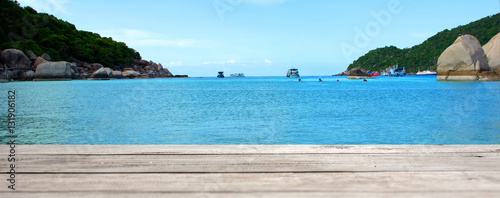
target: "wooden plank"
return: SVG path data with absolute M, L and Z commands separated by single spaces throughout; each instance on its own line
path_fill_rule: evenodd
M 498 198 L 499 194 L 495 192 L 476 192 L 478 191 L 466 192 L 459 191 L 455 192 L 423 192 L 419 193 L 411 192 L 398 193 L 382 192 L 383 193 L 371 192 L 368 193 L 364 192 L 336 192 L 332 193 L 318 192 L 302 192 L 304 193 L 292 192 L 266 193 L 257 192 L 255 193 L 209 193 L 205 192 L 195 193 L 166 193 L 152 192 L 144 193 L 114 192 L 85 192 L 51 193 L 25 193 L 21 192 L 13 193 L 0 193 L 0 197 L 14 197 L 37 198 L 43 197 L 58 198 L 78 197 L 85 198 L 135 198 L 139 197 L 144 198 L 161 198 L 165 197 L 174 198 L 210 198 L 214 197 L 223 198 L 233 198 L 237 197 L 242 198 L 252 198 L 256 197 L 263 198 L 292 198 L 315 197 L 338 197 L 361 198 L 367 197 L 374 198 L 399 197 L 406 198 L 420 198 L 424 197 L 429 198 L 479 198 Z
M 86 155 L 18 155 L 17 161 L 20 165 L 17 171 L 21 173 L 55 173 L 59 172 L 68 173 L 108 173 L 112 172 L 127 173 L 136 173 L 140 172 L 153 173 L 197 172 L 201 173 L 264 172 L 270 173 L 277 172 L 328 172 L 405 171 L 500 171 L 500 153 L 427 153 L 417 154 L 412 154 L 278 154 L 214 155 Z M 0 161 L 0 167 L 7 167 L 7 160 Z
M 253 193 L 257 192 L 266 193 L 295 192 L 299 193 L 306 192 L 322 192 L 329 193 L 348 192 L 352 193 L 391 192 L 403 193 L 408 192 L 491 192 L 500 193 L 500 172 L 489 171 L 481 172 L 474 172 L 389 172 L 323 173 L 319 174 L 315 173 L 278 173 L 266 174 L 262 173 L 200 174 L 75 174 L 22 174 L 18 175 L 19 182 L 16 186 L 18 191 L 29 192 L 78 192 L 87 191 L 140 193 L 145 192 L 172 193 L 194 193 L 205 192 L 216 193 L 220 192 L 227 193 Z M 0 192 L 9 192 L 8 188 L 0 188 Z
M 17 149 L 20 154 L 248 154 L 252 153 L 259 154 L 273 153 L 274 154 L 296 153 L 312 154 L 316 153 L 320 154 L 335 153 L 364 153 L 366 154 L 373 153 L 446 153 L 450 152 L 457 153 L 466 153 L 485 152 L 500 153 L 500 145 L 98 145 L 100 146 L 92 145 L 17 145 Z M 9 152 L 8 145 L 0 145 L 0 155 Z
M 93 197 L 134 197 L 138 196 L 155 197 L 310 197 L 318 196 L 371 197 L 403 196 L 408 197 L 500 197 L 500 145 L 347 145 L 161 145 L 16 145 L 17 192 L 13 193 L 6 188 L 0 188 L 0 197 L 16 196 L 31 197 L 66 197 L 70 196 Z M 5 160 L 0 160 L 0 170 L 5 173 L 9 163 Z M 6 155 L 9 150 L 8 145 L 1 145 L 0 154 Z

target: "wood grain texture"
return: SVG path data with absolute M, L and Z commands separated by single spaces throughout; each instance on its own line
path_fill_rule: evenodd
M 321 197 L 463 197 L 500 197 L 500 145 L 351 145 L 347 146 L 339 145 L 324 146 L 316 145 L 142 145 L 16 145 L 16 192 L 9 190 L 6 181 L 0 191 L 0 197 L 16 196 L 29 197 L 134 197 L 138 196 L 151 197 Z M 0 161 L 0 170 L 5 181 L 10 163 L 5 159 Z M 7 156 L 8 146 L 2 145 L 0 149 L 0 155 Z
M 278 154 L 289 153 L 296 154 L 305 153 L 303 154 L 322 153 L 353 153 L 355 154 L 370 153 L 382 154 L 389 153 L 470 153 L 481 152 L 500 153 L 500 145 L 97 145 L 17 145 L 18 149 L 21 154 L 218 154 L 263 154 L 267 153 Z M 5 145 L 0 145 L 5 147 L 0 153 L 5 153 L 9 151 Z

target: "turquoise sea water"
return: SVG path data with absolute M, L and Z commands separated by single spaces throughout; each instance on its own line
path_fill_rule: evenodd
M 380 77 L 366 82 L 359 80 L 348 80 L 344 77 L 322 77 L 323 82 L 319 82 L 317 77 L 304 77 L 301 82 L 283 77 L 253 77 L 220 79 L 209 78 L 127 80 L 50 82 L 20 82 L 0 84 L 2 90 L 0 101 L 1 128 L 0 141 L 4 144 L 13 138 L 7 134 L 7 90 L 16 90 L 16 141 L 22 144 L 500 144 L 500 82 L 437 82 L 435 76 L 420 77 L 408 76 L 401 78 Z

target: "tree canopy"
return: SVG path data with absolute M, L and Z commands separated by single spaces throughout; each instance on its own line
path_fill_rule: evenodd
M 348 69 L 359 68 L 372 71 L 381 71 L 397 64 L 402 67 L 405 66 L 408 72 L 416 73 L 419 69 L 422 70 L 428 69 L 432 70 L 436 70 L 437 66 L 437 61 L 442 52 L 454 42 L 460 35 L 469 34 L 477 37 L 481 44 L 484 45 L 493 37 L 500 32 L 500 14 L 495 14 L 497 15 L 489 16 L 466 25 L 457 27 L 450 30 L 446 29 L 429 38 L 421 44 L 408 48 L 400 49 L 394 46 L 387 46 L 383 48 L 379 48 L 371 51 L 359 58 L 349 65 Z
M 98 34 L 90 32 L 79 30 L 72 24 L 45 13 L 39 13 L 29 6 L 22 8 L 17 1 L 7 0 L 0 0 L 0 49 L 14 48 L 19 49 L 25 52 L 30 50 L 39 55 L 45 53 L 49 54 L 52 60 L 79 62 L 100 63 L 108 67 L 112 67 L 116 66 L 125 67 L 131 65 L 134 59 L 141 59 L 140 54 L 133 49 L 128 47 L 125 43 L 115 41 L 111 38 L 102 37 Z

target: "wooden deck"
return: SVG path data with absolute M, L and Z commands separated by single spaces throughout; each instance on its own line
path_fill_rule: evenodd
M 9 163 L 6 159 L 10 148 L 3 144 L 0 148 L 0 169 L 3 173 L 0 179 L 0 197 L 147 197 L 406 197 L 500 197 L 500 145 L 462 145 L 446 146 L 405 145 L 313 146 L 277 146 L 199 145 L 179 146 L 175 145 L 157 146 L 124 146 L 120 145 L 98 146 L 86 146 L 16 145 L 16 192 L 8 189 Z

